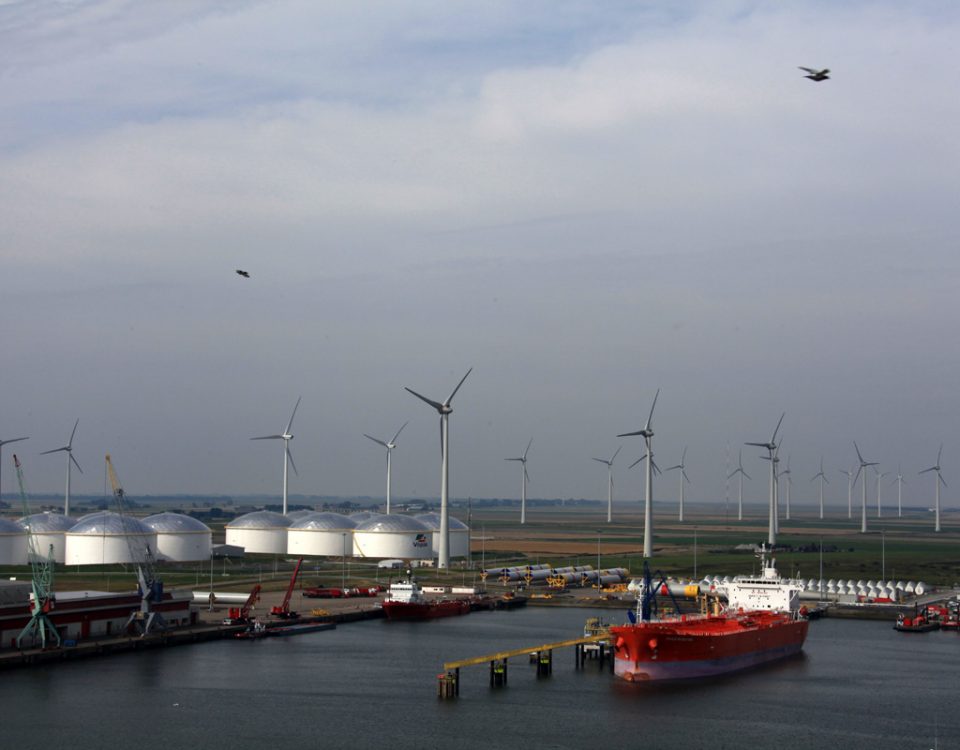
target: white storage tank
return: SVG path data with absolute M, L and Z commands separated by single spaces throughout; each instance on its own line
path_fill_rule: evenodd
M 381 513 L 370 511 L 360 511 L 349 514 L 349 516 L 355 523 L 359 524 L 372 518 L 381 516 Z
M 65 533 L 65 565 L 97 565 L 138 562 L 145 558 L 147 549 L 156 554 L 157 533 L 137 519 L 107 511 L 102 511 L 85 517 Z
M 293 523 L 307 516 L 312 514 L 317 511 L 306 509 L 299 509 L 301 510 L 291 511 L 286 514 L 286 517 L 290 519 Z
M 28 563 L 27 548 L 27 538 L 24 528 L 14 521 L 7 519 L 0 519 L 0 564 L 9 565 L 24 565 Z
M 351 556 L 354 552 L 353 534 L 357 524 L 351 517 L 331 512 L 313 512 L 293 522 L 287 533 L 287 554 L 299 556 Z
M 237 517 L 226 525 L 225 544 L 243 547 L 246 553 L 287 554 L 287 531 L 292 522 L 288 517 L 276 512 L 262 510 L 253 512 Z
M 470 553 L 470 529 L 466 524 L 452 516 L 448 515 L 449 541 L 449 554 L 450 558 L 459 557 L 468 557 Z M 435 512 L 417 514 L 415 518 L 425 524 L 432 532 L 432 546 L 435 553 L 439 550 L 440 542 L 440 514 Z
M 433 555 L 430 529 L 420 521 L 410 516 L 391 514 L 389 515 L 378 515 L 358 524 L 354 532 L 354 556 L 364 558 L 430 559 Z
M 51 544 L 54 549 L 54 560 L 58 563 L 65 563 L 66 532 L 76 524 L 77 520 L 59 513 L 44 512 L 35 514 L 19 519 L 18 523 L 25 531 L 29 527 L 33 537 L 34 549 L 40 559 L 47 559 Z
M 212 550 L 212 530 L 205 524 L 192 516 L 171 512 L 165 512 L 145 517 L 142 522 L 157 533 L 157 547 L 156 556 L 160 559 L 175 561 L 200 561 L 210 559 Z

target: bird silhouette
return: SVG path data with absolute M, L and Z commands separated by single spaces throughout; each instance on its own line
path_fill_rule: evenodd
M 249 272 L 240 269 L 236 269 L 236 273 L 241 276 L 245 278 L 250 278 L 250 276 Z
M 830 70 L 826 69 L 818 70 L 802 66 L 797 66 L 802 70 L 809 74 L 804 77 L 817 82 L 829 80 L 830 76 L 829 77 Z

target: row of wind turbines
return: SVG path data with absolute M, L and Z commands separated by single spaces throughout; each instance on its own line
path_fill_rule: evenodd
M 472 371 L 471 367 L 443 402 L 434 401 L 407 387 L 408 392 L 437 411 L 440 417 L 441 471 L 441 524 L 438 557 L 438 567 L 449 567 L 449 476 L 450 472 L 449 423 L 453 399 Z M 792 482 L 789 456 L 785 470 L 778 470 L 780 444 L 777 439 L 786 413 L 780 417 L 769 441 L 743 443 L 768 451 L 762 458 L 770 462 L 768 545 L 774 545 L 779 532 L 780 510 L 779 493 L 780 477 L 786 477 L 786 520 L 790 520 L 790 490 Z M 622 433 L 616 437 L 643 437 L 645 453 L 628 468 L 645 461 L 644 557 L 652 557 L 653 517 L 653 476 L 662 473 L 654 458 L 652 421 L 660 390 L 655 395 L 644 427 L 637 431 Z M 293 422 L 302 399 L 298 398 L 286 426 L 281 433 L 254 437 L 250 440 L 283 440 L 283 458 L 282 513 L 287 515 L 289 469 L 297 471 L 290 448 Z M 862 474 L 861 533 L 867 533 L 867 468 L 880 465 L 863 458 L 858 445 L 854 442 L 858 463 L 857 471 L 839 470 L 848 477 L 848 517 L 852 518 L 852 495 L 854 486 Z M 73 443 L 79 422 L 78 418 L 65 446 L 45 451 L 41 455 L 63 452 L 67 455 L 67 469 L 64 514 L 69 515 L 72 466 L 83 472 L 73 453 Z M 404 422 L 389 441 L 364 433 L 365 437 L 386 449 L 386 512 L 390 514 L 392 482 L 391 471 L 392 452 L 397 446 L 397 440 L 408 422 Z M 527 467 L 528 455 L 533 441 L 532 437 L 521 456 L 504 459 L 519 463 L 521 468 L 521 524 L 525 524 L 528 475 Z M 935 532 L 941 531 L 940 486 L 947 486 L 941 472 L 942 444 L 935 464 L 918 473 L 936 472 L 935 509 Z M 690 482 L 686 472 L 686 447 L 679 462 L 665 471 L 678 470 L 680 482 L 679 505 L 679 521 L 684 522 L 685 484 Z M 613 490 L 613 464 L 622 449 L 620 445 L 609 459 L 592 458 L 608 467 L 607 523 L 612 522 Z M 741 449 L 738 458 L 738 466 L 727 478 L 739 477 L 738 520 L 743 520 L 743 479 L 752 479 L 743 468 Z M 828 483 L 821 456 L 819 471 L 810 481 L 819 480 L 819 503 L 820 519 L 824 517 L 823 483 Z M 902 514 L 902 494 L 903 474 L 899 469 L 894 483 L 898 484 L 898 516 Z M 877 518 L 881 517 L 880 490 L 881 479 L 889 474 L 875 469 L 877 480 Z M 21 437 L 7 440 L 0 439 L 0 468 L 3 445 L 29 439 Z

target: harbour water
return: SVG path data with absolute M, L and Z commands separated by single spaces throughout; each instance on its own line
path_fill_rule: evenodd
M 539 679 L 524 658 L 510 661 L 508 688 L 490 689 L 486 667 L 464 669 L 459 700 L 438 701 L 435 680 L 443 662 L 577 636 L 590 615 L 612 616 L 612 611 L 530 608 L 509 612 L 486 612 L 422 623 L 368 621 L 297 637 L 244 642 L 224 641 L 8 672 L 0 676 L 3 747 L 87 750 L 126 746 L 144 748 L 389 748 L 393 750 L 432 748 L 690 748 L 729 749 L 802 748 L 892 749 L 960 747 L 960 720 L 955 709 L 960 648 L 960 634 L 942 632 L 914 635 L 895 633 L 890 623 L 830 620 L 812 622 L 804 656 L 750 672 L 701 683 L 651 687 L 622 683 L 593 663 L 576 671 L 572 649 L 556 651 L 553 676 Z

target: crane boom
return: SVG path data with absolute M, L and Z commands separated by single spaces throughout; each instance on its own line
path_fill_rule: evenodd
M 303 559 L 301 556 L 298 560 L 292 575 L 282 603 L 278 606 L 274 606 L 271 610 L 271 615 L 289 619 L 300 617 L 299 614 L 290 611 L 289 604 L 302 563 Z
M 29 636 L 35 644 L 39 636 L 41 648 L 47 648 L 48 635 L 59 646 L 61 642 L 60 636 L 48 615 L 55 607 L 55 596 L 53 591 L 54 577 L 54 551 L 51 543 L 46 558 L 41 558 L 29 520 L 30 512 L 28 497 L 25 488 L 22 466 L 18 458 L 14 453 L 13 457 L 24 514 L 24 520 L 28 543 L 28 554 L 32 575 L 32 599 L 30 603 L 31 613 L 30 619 L 17 638 L 17 648 L 21 647 L 25 636 Z

